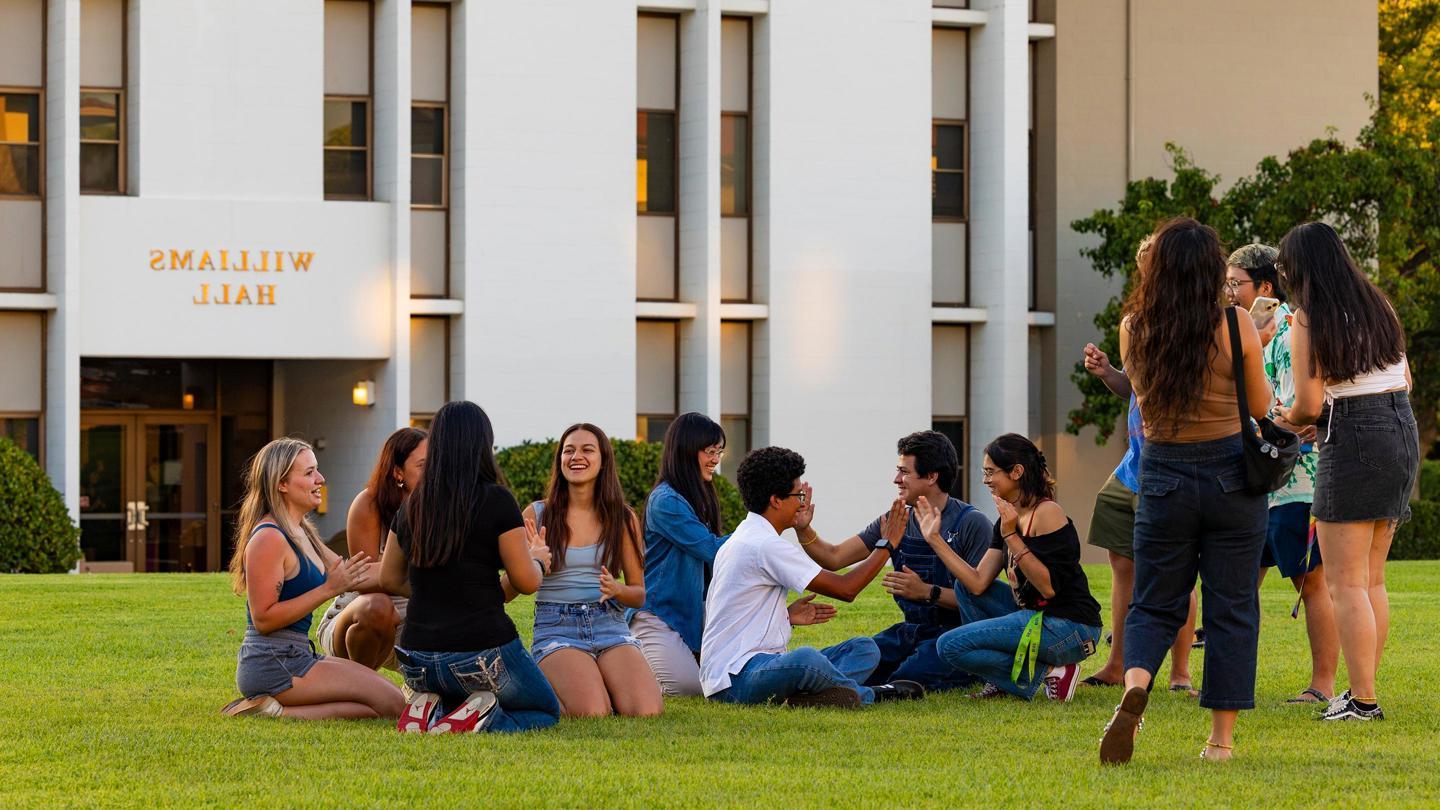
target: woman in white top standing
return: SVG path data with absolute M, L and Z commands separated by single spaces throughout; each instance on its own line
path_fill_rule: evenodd
M 1323 448 L 1317 470 L 1313 514 L 1351 688 L 1333 700 L 1321 720 L 1383 720 L 1376 695 L 1376 675 L 1388 632 L 1389 609 L 1383 569 L 1397 524 L 1410 516 L 1409 500 L 1419 471 L 1418 427 L 1407 396 L 1411 386 L 1402 325 L 1389 301 L 1355 264 L 1337 233 L 1325 223 L 1313 222 L 1294 227 L 1282 241 L 1276 266 L 1298 305 L 1291 331 L 1296 396 L 1294 407 L 1280 416 L 1297 425 L 1317 423 Z

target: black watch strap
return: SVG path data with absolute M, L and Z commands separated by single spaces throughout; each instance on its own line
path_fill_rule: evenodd
M 937 585 L 932 585 L 930 595 L 926 603 L 930 605 L 935 605 L 938 601 L 941 595 L 941 588 Z

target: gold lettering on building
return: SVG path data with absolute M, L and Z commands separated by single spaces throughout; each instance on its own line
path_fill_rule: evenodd
M 309 273 L 316 255 L 313 251 L 258 250 L 258 262 L 252 262 L 251 249 L 189 249 L 170 248 L 148 250 L 148 266 L 153 271 L 225 272 L 283 273 L 288 262 L 290 271 Z M 193 305 L 233 305 L 274 306 L 276 302 L 276 284 L 200 283 L 192 298 Z

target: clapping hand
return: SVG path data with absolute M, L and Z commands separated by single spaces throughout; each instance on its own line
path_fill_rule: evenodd
M 373 561 L 368 554 L 362 551 L 349 558 L 336 558 L 331 561 L 327 570 L 326 583 L 336 595 L 367 587 L 373 578 Z
M 931 591 L 931 586 L 923 581 L 915 572 L 907 566 L 903 566 L 901 571 L 892 571 L 885 574 L 881 584 L 890 595 L 916 601 L 923 601 L 929 598 Z
M 814 517 L 814 508 L 813 489 L 809 483 L 801 483 L 800 490 L 804 495 L 804 499 L 800 507 L 795 513 L 794 526 L 798 532 L 809 527 Z
M 826 623 L 836 615 L 836 609 L 833 605 L 826 603 L 813 603 L 816 594 L 810 593 L 796 600 L 788 606 L 787 611 L 789 621 L 792 626 L 799 626 Z
M 932 545 L 943 542 L 939 533 L 943 511 L 931 505 L 926 496 L 919 496 L 915 506 L 919 527 L 926 541 Z
M 551 551 L 546 541 L 546 530 L 542 525 L 537 532 L 533 517 L 525 516 L 524 521 L 529 555 L 541 566 L 542 575 L 549 573 L 552 557 Z
M 600 569 L 600 589 L 602 596 L 599 601 L 603 603 L 610 599 L 615 599 L 618 601 L 621 591 L 622 586 L 613 576 L 603 564 Z
M 1018 521 L 1018 512 L 1013 504 L 997 495 L 992 495 L 1001 523 L 1001 532 L 1003 537 L 1015 531 Z
M 882 516 L 880 529 L 883 537 L 888 541 L 891 548 L 897 548 L 902 540 L 909 516 L 903 498 L 896 498 L 893 502 L 889 511 L 886 515 Z

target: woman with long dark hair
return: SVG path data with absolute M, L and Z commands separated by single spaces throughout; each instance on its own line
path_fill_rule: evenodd
M 1353 261 L 1339 236 L 1329 225 L 1315 221 L 1297 226 L 1282 239 L 1277 265 L 1297 304 L 1290 332 L 1296 404 L 1281 416 L 1295 424 L 1318 423 L 1322 448 L 1317 469 L 1312 513 L 1351 687 L 1332 701 L 1321 720 L 1368 720 L 1384 718 L 1376 696 L 1376 675 L 1388 633 L 1389 609 L 1383 569 L 1397 524 L 1410 517 L 1409 498 L 1415 485 L 1419 461 L 1417 424 L 1407 395 L 1411 385 L 1403 329 L 1389 301 Z
M 409 494 L 418 487 L 426 460 L 426 431 L 406 426 L 394 432 L 383 445 L 367 485 L 354 499 L 347 514 L 346 541 L 349 554 L 364 553 L 372 559 L 379 560 L 395 516 Z M 395 668 L 394 647 L 405 617 L 407 600 L 379 592 L 363 593 L 351 590 L 337 598 L 322 616 L 317 631 L 317 640 L 326 654 L 359 662 L 373 669 Z
M 624 609 L 643 607 L 646 595 L 637 518 L 625 499 L 610 439 L 598 426 L 581 422 L 566 429 L 557 444 L 546 498 L 527 507 L 523 516 L 532 544 L 544 543 L 551 552 L 552 563 L 536 594 L 532 652 L 568 716 L 656 716 L 664 711 L 660 690 L 636 639 L 624 619 Z
M 1124 628 L 1125 693 L 1100 742 L 1101 762 L 1128 763 L 1153 677 L 1186 617 L 1197 572 L 1201 581 L 1203 622 L 1207 633 L 1205 672 L 1199 703 L 1212 711 L 1212 730 L 1201 756 L 1212 760 L 1229 759 L 1238 710 L 1253 708 L 1259 621 L 1257 574 L 1266 533 L 1267 497 L 1247 491 L 1236 384 L 1245 385 L 1251 418 L 1264 417 L 1271 399 L 1263 368 L 1260 339 L 1252 319 L 1241 310 L 1229 308 L 1238 321 L 1244 379 L 1234 379 L 1226 308 L 1221 305 L 1227 262 L 1214 229 L 1183 216 L 1161 223 L 1140 263 L 1135 286 L 1126 303 L 1120 330 L 1121 356 L 1139 403 L 1144 432 L 1134 537 L 1135 591 Z
M 261 715 L 316 719 L 395 717 L 404 705 L 400 691 L 385 678 L 356 662 L 317 654 L 308 636 L 314 610 L 326 601 L 345 591 L 369 589 L 374 582 L 373 560 L 362 552 L 343 560 L 325 546 L 307 515 L 321 503 L 324 480 L 311 447 L 300 439 L 284 438 L 270 441 L 251 460 L 236 527 L 235 548 L 230 564 L 233 590 L 246 596 L 246 631 L 238 652 L 236 679 L 242 697 L 221 710 L 228 715 Z
M 646 596 L 643 607 L 631 616 L 630 625 L 663 692 L 668 695 L 702 696 L 698 661 L 704 624 L 704 603 L 714 556 L 729 535 L 721 535 L 720 509 L 712 478 L 725 452 L 725 435 L 721 426 L 702 414 L 693 412 L 680 415 L 667 429 L 657 483 L 647 499 L 644 518 Z
M 401 732 L 459 733 L 520 731 L 551 726 L 558 720 L 559 708 L 554 692 L 522 643 L 506 612 L 499 571 L 504 570 L 511 588 L 533 594 L 549 561 L 548 549 L 529 546 L 519 510 L 495 461 L 493 427 L 483 410 L 472 402 L 458 401 L 445 404 L 433 418 L 424 477 L 399 514 L 382 558 L 381 580 L 386 592 L 411 599 L 396 655 L 406 683 L 415 693 L 396 724 Z
M 982 697 L 1011 694 L 1029 701 L 1042 690 L 1050 700 L 1071 701 L 1079 682 L 1079 662 L 1094 653 L 1102 630 L 1099 604 L 1090 594 L 1088 580 L 1080 564 L 1080 542 L 1076 528 L 1055 499 L 1054 482 L 1043 454 L 1029 439 L 1018 434 L 1004 434 L 986 446 L 982 472 L 998 512 L 990 547 L 975 567 L 949 547 L 940 534 L 941 513 L 923 496 L 915 503 L 923 536 L 961 586 L 974 595 L 983 594 L 1005 569 L 1015 603 L 1014 612 L 964 624 L 939 636 L 935 647 L 940 659 L 957 671 L 977 675 L 988 683 Z

